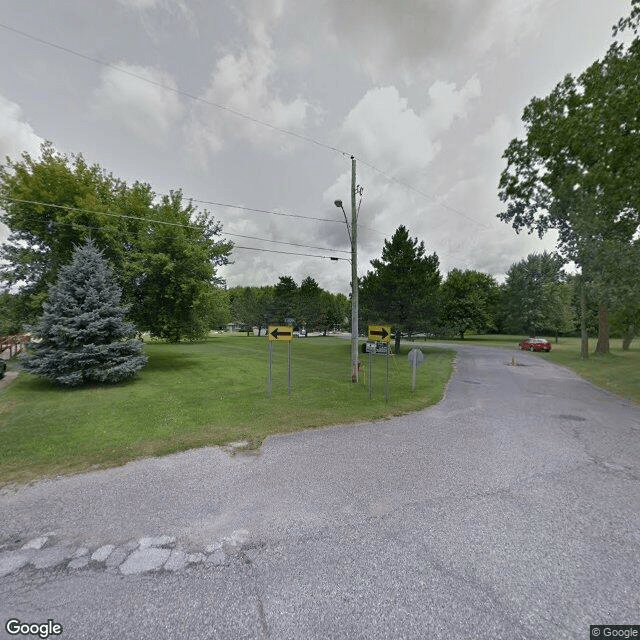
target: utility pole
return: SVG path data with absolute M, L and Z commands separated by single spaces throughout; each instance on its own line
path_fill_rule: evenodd
M 351 226 L 350 226 L 341 200 L 334 200 L 334 205 L 342 210 L 349 235 L 351 246 L 352 286 L 352 319 L 351 342 L 352 382 L 358 382 L 358 291 L 357 260 L 357 220 L 358 210 L 356 207 L 356 192 L 362 194 L 362 187 L 356 187 L 356 161 L 354 156 L 351 156 L 352 166 L 351 197 Z
M 356 161 L 354 156 L 351 156 L 352 168 L 351 193 L 351 207 L 352 211 L 351 232 L 351 254 L 352 276 L 352 343 L 351 347 L 352 365 L 352 380 L 354 383 L 358 382 L 358 294 L 359 287 L 358 285 L 357 266 L 357 221 L 356 198 Z

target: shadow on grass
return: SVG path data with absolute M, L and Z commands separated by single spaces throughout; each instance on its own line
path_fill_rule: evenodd
M 161 354 L 155 353 L 150 355 L 147 365 L 141 371 L 142 374 L 146 371 L 162 371 L 166 372 L 191 369 L 196 369 L 202 366 L 202 362 L 200 359 L 187 356 L 183 353 L 169 354 Z
M 132 378 L 118 383 L 90 383 L 71 387 L 59 385 L 52 381 L 25 372 L 21 372 L 19 383 L 22 388 L 28 389 L 29 392 L 46 392 L 73 393 L 74 391 L 91 390 L 118 388 L 124 388 L 133 385 L 139 380 L 138 375 Z

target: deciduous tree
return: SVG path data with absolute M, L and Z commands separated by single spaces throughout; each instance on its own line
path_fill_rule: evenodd
M 556 333 L 570 331 L 573 327 L 573 319 L 571 311 L 571 296 L 562 269 L 564 261 L 560 256 L 546 252 L 539 254 L 531 254 L 521 261 L 512 265 L 508 271 L 506 281 L 502 290 L 505 319 L 509 330 L 519 332 L 526 331 L 533 337 L 544 330 Z
M 600 303 L 600 339 L 596 350 L 600 353 L 608 352 L 607 307 L 610 303 L 609 292 L 601 285 L 605 282 L 623 281 L 627 275 L 611 260 L 603 260 L 609 246 L 616 245 L 619 251 L 626 252 L 640 225 L 640 84 L 640 39 L 636 38 L 629 46 L 615 41 L 602 59 L 595 62 L 578 77 L 567 75 L 546 98 L 534 98 L 524 110 L 525 138 L 512 140 L 504 154 L 508 164 L 500 179 L 500 197 L 508 206 L 499 216 L 503 221 L 511 223 L 515 230 L 537 231 L 540 236 L 552 228 L 558 231 L 558 249 L 564 258 L 573 260 L 581 267 L 584 285 L 599 284 L 602 295 Z M 632 14 L 617 26 L 624 28 L 637 28 L 640 5 L 634 0 Z
M 494 320 L 494 310 L 496 309 L 499 296 L 499 289 L 497 284 L 491 276 L 478 271 L 453 269 L 448 274 L 446 279 L 441 288 L 440 322 L 444 329 L 456 333 L 464 340 L 464 334 L 471 330 L 479 332 L 491 330 Z
M 0 280 L 16 297 L 14 308 L 19 310 L 23 323 L 33 322 L 40 313 L 50 285 L 56 281 L 60 267 L 70 261 L 74 248 L 90 236 L 112 265 L 115 277 L 122 288 L 124 301 L 130 305 L 130 316 L 141 331 L 172 340 L 201 335 L 210 328 L 211 302 L 224 300 L 216 291 L 216 267 L 227 262 L 232 245 L 220 239 L 221 227 L 204 212 L 198 212 L 190 203 L 184 204 L 179 190 L 158 200 L 149 185 L 137 182 L 129 186 L 97 165 L 89 166 L 81 155 L 67 156 L 57 153 L 51 144 L 44 143 L 39 159 L 26 154 L 18 161 L 8 160 L 0 169 L 0 219 L 10 228 L 10 236 L 0 249 Z

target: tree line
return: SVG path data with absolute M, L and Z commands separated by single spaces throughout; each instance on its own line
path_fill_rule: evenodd
M 390 239 L 385 241 L 380 258 L 370 262 L 373 268 L 360 281 L 360 332 L 365 333 L 367 324 L 391 324 L 395 334 L 395 348 L 398 353 L 402 334 L 411 335 L 421 333 L 435 336 L 464 338 L 466 333 L 513 333 L 533 336 L 545 334 L 554 336 L 576 334 L 582 317 L 592 335 L 599 328 L 598 297 L 594 291 L 586 300 L 587 313 L 583 309 L 581 276 L 568 274 L 564 269 L 566 262 L 558 253 L 534 253 L 509 267 L 504 284 L 499 284 L 492 275 L 475 270 L 451 269 L 444 279 L 439 270 L 439 260 L 436 254 L 426 255 L 424 243 L 412 237 L 402 224 Z M 611 331 L 623 339 L 623 348 L 628 349 L 640 323 L 640 302 L 633 298 L 627 298 L 612 307 Z
M 248 332 L 257 326 L 260 336 L 262 329 L 271 324 L 292 324 L 297 328 L 303 328 L 309 331 L 321 331 L 326 335 L 327 331 L 342 328 L 348 323 L 351 311 L 350 302 L 344 294 L 333 294 L 321 288 L 313 277 L 308 276 L 303 279 L 299 286 L 291 276 L 280 276 L 276 285 L 259 287 L 251 286 L 238 286 L 228 290 L 229 307 L 232 320 Z

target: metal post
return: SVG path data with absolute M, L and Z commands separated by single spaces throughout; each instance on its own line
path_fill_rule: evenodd
M 368 361 L 369 369 L 369 398 L 371 401 L 372 395 L 372 354 L 370 350 L 369 352 L 368 357 L 369 363 Z
M 351 254 L 352 276 L 352 344 L 351 352 L 352 368 L 352 382 L 358 382 L 358 288 L 357 265 L 357 222 L 356 199 L 356 162 L 355 157 L 351 156 L 352 166 L 351 203 L 352 212 L 351 231 Z
M 417 358 L 413 358 L 412 371 L 412 391 L 414 391 L 415 393 L 416 383 L 417 362 Z
M 391 345 L 387 344 L 386 361 L 386 370 L 385 393 L 385 402 L 388 403 L 389 399 L 389 358 L 390 346 Z
M 272 349 L 273 349 L 271 340 L 269 343 L 269 355 L 268 378 L 268 393 L 270 397 L 272 394 Z
M 288 395 L 291 395 L 291 341 L 289 341 L 288 344 Z

